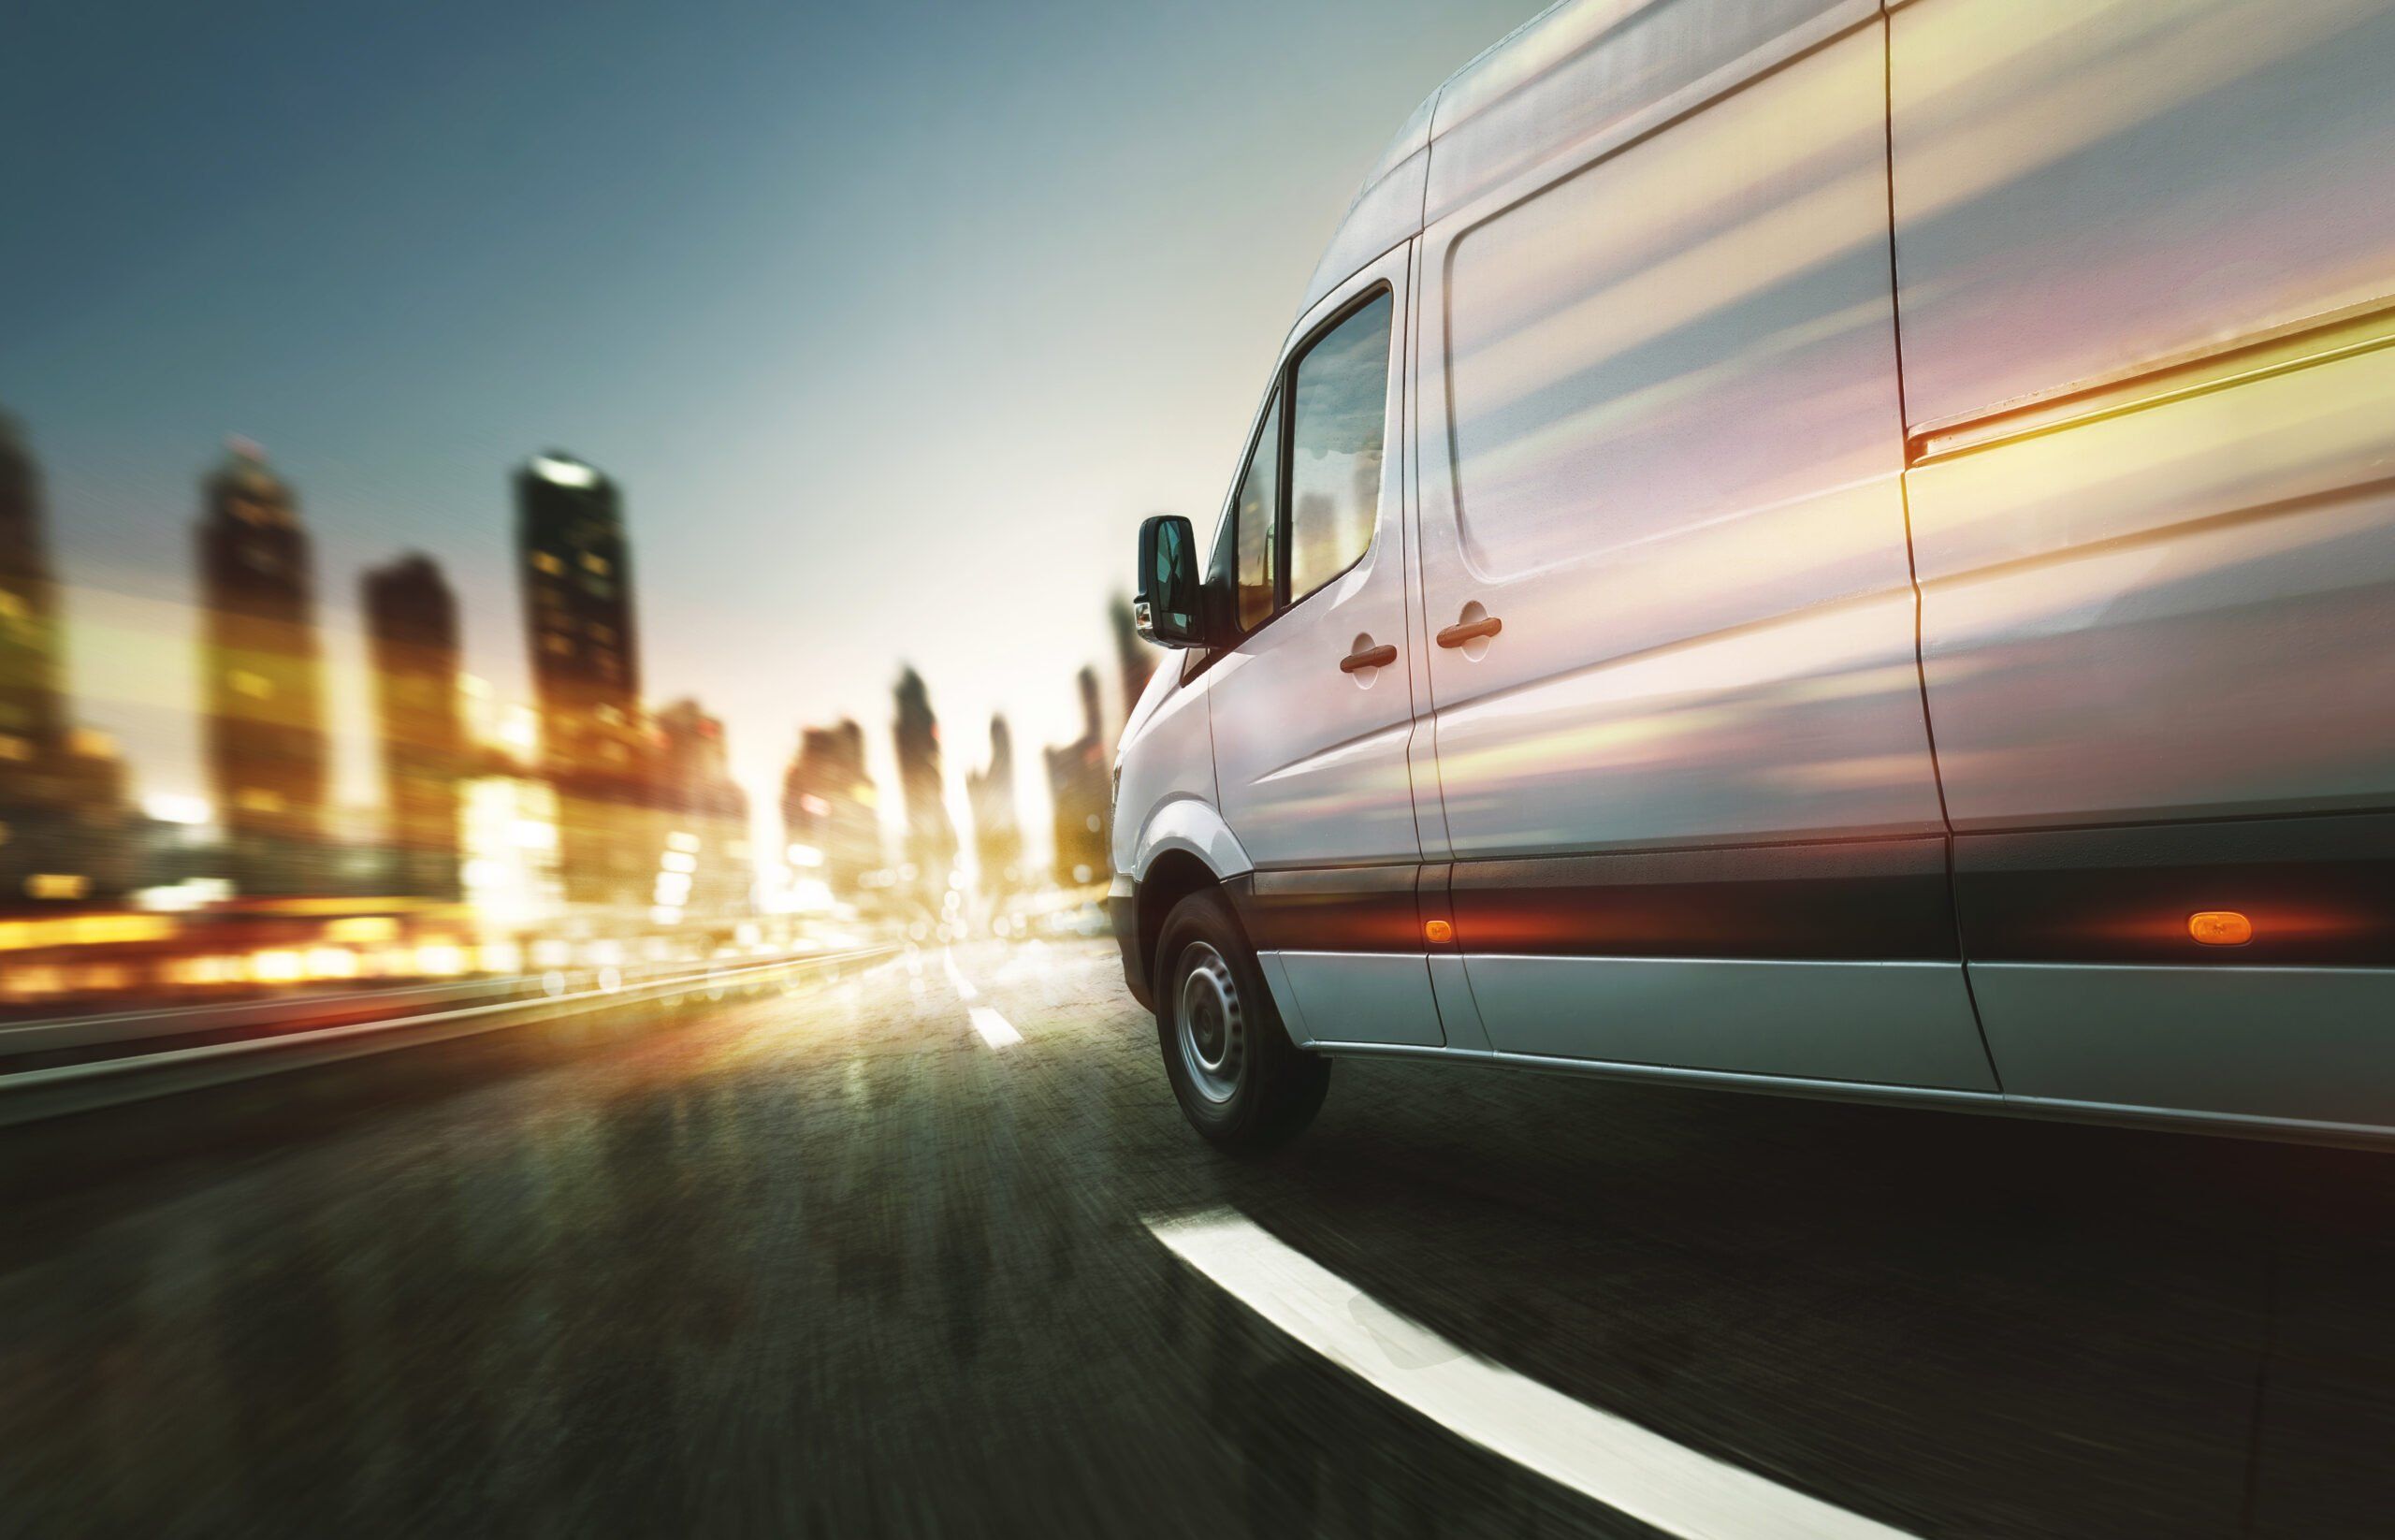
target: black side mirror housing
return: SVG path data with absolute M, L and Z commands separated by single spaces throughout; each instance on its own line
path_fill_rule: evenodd
M 1162 515 L 1145 518 L 1139 530 L 1138 551 L 1138 584 L 1133 602 L 1133 616 L 1139 636 L 1152 643 L 1168 647 L 1186 648 L 1205 647 L 1201 577 L 1196 539 L 1190 520 L 1177 516 Z

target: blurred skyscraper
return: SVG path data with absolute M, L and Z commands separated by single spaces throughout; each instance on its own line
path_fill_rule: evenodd
M 659 712 L 660 810 L 667 827 L 654 883 L 653 902 L 660 920 L 689 916 L 718 918 L 748 911 L 756 873 L 749 837 L 748 796 L 732 778 L 723 725 L 688 698 Z
M 136 850 L 123 766 L 106 735 L 72 727 L 62 690 L 64 664 L 58 596 L 49 561 L 39 472 L 9 419 L 0 415 L 0 908 L 114 897 L 129 884 Z
M 967 773 L 967 787 L 981 887 L 988 893 L 999 895 L 1021 886 L 1023 879 L 1023 837 L 1018 814 L 1009 728 L 1003 715 L 995 715 L 990 724 L 990 758 L 986 770 Z
M 845 719 L 834 727 L 804 729 L 799 749 L 786 774 L 781 805 L 790 857 L 793 864 L 818 873 L 835 897 L 852 902 L 859 896 L 864 877 L 885 865 L 875 790 L 866 774 L 864 735 L 856 721 Z
M 1109 617 L 1115 644 L 1122 691 L 1124 719 L 1127 722 L 1158 665 L 1159 651 L 1139 637 L 1129 598 L 1118 593 L 1110 603 Z
M 1054 873 L 1059 885 L 1081 885 L 1105 879 L 1109 871 L 1107 822 L 1110 794 L 1110 763 L 1101 722 L 1098 678 L 1095 668 L 1085 667 L 1076 676 L 1083 709 L 1084 734 L 1071 744 L 1044 750 L 1053 809 Z
M 560 824 L 559 869 L 569 903 L 646 907 L 649 904 L 660 839 L 655 823 L 650 746 L 640 720 L 638 660 L 629 550 L 617 486 L 595 469 L 559 452 L 532 457 L 515 474 L 517 546 L 544 772 L 557 789 Z
M 207 756 L 219 818 L 226 833 L 233 882 L 243 895 L 287 895 L 314 892 L 328 880 L 326 855 L 328 761 L 310 544 L 290 489 L 269 471 L 256 445 L 234 439 L 225 460 L 203 480 L 203 512 L 197 533 L 203 604 L 203 694 L 207 717 Z
M 36 751 L 56 746 L 63 739 L 65 715 L 61 691 L 62 663 L 56 591 L 50 568 L 39 475 L 11 420 L 0 416 L 0 732 L 13 741 L 0 745 L 0 773 L 10 764 L 32 764 Z
M 460 693 L 461 649 L 456 599 L 436 565 L 426 556 L 413 554 L 365 574 L 362 586 L 374 690 L 385 802 L 385 842 L 395 891 L 406 895 L 449 901 L 458 897 L 462 777 L 467 755 Z
M 461 885 L 465 898 L 487 923 L 545 927 L 559 918 L 564 902 L 558 864 L 559 821 L 557 791 L 533 764 L 538 738 L 537 713 L 530 705 L 502 700 L 487 681 L 469 675 L 460 680 L 467 769 L 461 791 Z
M 922 679 L 910 666 L 904 670 L 895 690 L 896 710 L 893 732 L 907 831 L 904 860 L 915 868 L 915 883 L 923 891 L 945 891 L 959 847 L 945 800 L 937 727 Z

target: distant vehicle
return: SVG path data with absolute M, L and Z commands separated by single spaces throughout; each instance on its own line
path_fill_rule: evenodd
M 1425 101 L 1373 168 L 1323 259 L 1264 391 L 1204 565 L 1186 519 L 1153 518 L 1140 533 L 1138 615 L 1150 640 L 1184 650 L 1140 701 L 1121 745 L 1110 904 L 1133 993 L 1155 1008 L 1167 1071 L 1192 1123 L 1225 1145 L 1269 1145 L 1312 1117 L 1339 1053 L 1488 1061 L 1739 1088 L 2335 1139 L 2395 1132 L 2395 6 L 2381 0 L 1589 0 L 1551 8 Z

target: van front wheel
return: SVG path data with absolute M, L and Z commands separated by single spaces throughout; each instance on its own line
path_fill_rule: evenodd
M 1170 1082 L 1186 1118 L 1202 1135 L 1222 1147 L 1244 1153 L 1264 1151 L 1285 1142 L 1310 1124 L 1327 1094 L 1330 1066 L 1325 1057 L 1298 1050 L 1288 1037 L 1227 901 L 1218 890 L 1207 890 L 1183 898 L 1168 915 L 1159 941 L 1156 1003 L 1160 1044 Z

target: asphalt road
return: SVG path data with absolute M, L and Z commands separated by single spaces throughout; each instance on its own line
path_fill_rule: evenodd
M 1218 1157 L 1185 1130 L 1106 948 L 1078 945 L 961 951 L 760 997 L 633 1008 L 15 1128 L 0 1145 L 0 1531 L 14 1534 L 617 1533 L 1562 1535 L 1654 1533 L 1440 1426 L 1289 1337 L 1166 1248 L 1149 1223 L 1215 1210 L 1242 1215 L 1390 1312 L 1489 1361 L 1733 1467 L 1916 1535 L 2372 1535 L 2395 1530 L 2395 1157 L 1379 1063 L 1340 1065 L 1323 1119 L 1295 1148 L 1254 1165 Z M 994 1010 L 1023 1040 L 995 1047 L 968 1010 Z

